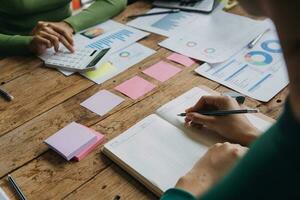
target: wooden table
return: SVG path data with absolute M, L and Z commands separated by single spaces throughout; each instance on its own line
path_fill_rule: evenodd
M 164 83 L 159 82 L 142 74 L 141 71 L 146 68 L 169 55 L 169 51 L 158 46 L 158 42 L 164 40 L 163 36 L 152 34 L 147 38 L 139 42 L 157 51 L 157 53 L 123 73 L 111 79 L 100 85 L 96 84 L 78 75 L 67 77 L 55 70 L 44 68 L 41 61 L 33 57 L 19 57 L 1 58 L 0 63 L 0 79 L 1 87 L 5 88 L 15 96 L 15 100 L 9 103 L 0 98 L 0 186 L 10 195 L 11 199 L 16 199 L 6 180 L 7 173 L 11 173 L 15 178 L 27 196 L 29 200 L 60 199 L 74 200 L 97 199 L 113 200 L 118 194 L 122 199 L 158 199 L 152 193 L 103 155 L 100 151 L 100 146 L 90 155 L 80 162 L 67 162 L 47 147 L 42 141 L 69 123 L 73 121 L 83 124 L 105 134 L 107 141 L 117 136 L 143 118 L 152 113 L 159 107 L 195 86 L 205 85 L 217 91 L 229 91 L 229 89 L 221 86 L 217 83 L 196 75 L 193 71 L 197 65 L 185 69 L 175 77 Z M 126 101 L 111 112 L 105 116 L 101 117 L 78 105 L 83 101 L 101 89 L 107 89 L 113 91 L 114 87 L 137 74 L 158 86 L 154 91 L 135 101 L 125 97 Z M 273 118 L 277 118 L 281 111 L 283 102 L 289 90 L 285 89 L 268 103 L 264 104 L 248 98 L 245 103 L 249 106 L 258 108 L 265 114 Z M 150 4 L 143 1 L 131 5 L 115 19 L 120 22 L 126 23 L 126 16 L 136 13 L 144 12 L 150 8 Z M 242 8 L 234 8 L 235 13 L 243 14 Z

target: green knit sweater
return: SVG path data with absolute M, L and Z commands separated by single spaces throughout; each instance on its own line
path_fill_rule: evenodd
M 271 128 L 252 145 L 250 150 L 246 155 L 228 175 L 218 184 L 200 198 L 195 197 L 191 194 L 183 190 L 173 189 L 168 190 L 160 200 L 194 200 L 198 199 L 203 200 L 269 200 L 300 199 L 299 183 L 300 179 L 300 144 L 300 122 L 296 120 L 288 104 L 287 105 L 284 114 L 275 125 Z
M 38 21 L 49 21 L 54 22 L 65 21 L 71 25 L 76 32 L 102 22 L 116 15 L 125 8 L 128 0 L 97 0 L 88 8 L 76 15 L 71 16 L 70 5 L 71 0 L 0 0 L 0 56 L 7 55 L 23 55 L 29 53 L 28 46 L 32 39 L 30 33 Z

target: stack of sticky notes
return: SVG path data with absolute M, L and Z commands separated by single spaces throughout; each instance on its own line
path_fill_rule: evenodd
M 73 122 L 68 125 L 44 141 L 48 146 L 59 154 L 66 159 L 69 160 L 73 159 L 77 161 L 81 160 L 86 156 L 101 143 L 105 140 L 103 135 L 89 128 L 75 122 Z

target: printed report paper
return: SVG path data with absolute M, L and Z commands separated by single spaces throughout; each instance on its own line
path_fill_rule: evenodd
M 234 56 L 224 63 L 215 65 L 204 64 L 196 69 L 195 71 L 199 74 L 239 92 L 260 101 L 267 102 L 271 99 L 285 87 L 287 86 L 289 82 L 286 67 L 279 40 L 274 29 L 265 34 L 256 46 L 252 49 L 245 48 L 239 53 Z
M 261 33 L 268 29 L 270 25 L 269 20 L 259 21 L 241 16 L 228 13 L 221 10 L 218 10 L 210 15 L 208 15 L 199 17 L 193 22 L 192 27 L 186 28 L 189 30 L 184 29 L 179 33 L 159 43 L 163 47 L 192 58 L 210 63 L 219 63 L 224 62 L 244 47 Z

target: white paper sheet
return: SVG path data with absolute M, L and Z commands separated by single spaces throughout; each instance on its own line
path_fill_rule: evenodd
M 205 16 L 205 14 L 202 14 L 190 12 L 181 12 L 177 13 L 165 14 L 159 15 L 155 15 L 144 17 L 140 17 L 131 21 L 127 23 L 127 25 L 143 30 L 151 32 L 169 37 L 187 28 L 198 16 Z M 170 10 L 169 9 L 157 8 L 153 8 L 147 13 L 166 11 Z
M 195 105 L 202 96 L 207 95 L 211 95 L 211 94 L 204 90 L 198 87 L 196 87 L 192 89 L 173 100 L 164 105 L 157 110 L 156 113 L 160 116 L 168 121 L 177 127 L 179 127 L 182 129 L 186 130 L 186 128 L 184 128 L 184 117 L 178 117 L 177 114 L 185 112 L 185 110 Z M 248 114 L 246 115 L 250 122 L 262 132 L 268 129 L 271 125 L 271 123 L 264 120 L 252 114 Z
M 206 151 L 208 147 L 196 142 L 187 136 L 184 132 L 162 119 L 156 115 L 150 115 L 116 138 L 105 144 L 105 148 L 110 151 L 137 172 L 162 190 L 163 192 L 172 187 L 174 187 L 178 179 L 187 173 Z
M 107 56 L 107 59 L 104 58 L 102 61 L 97 64 L 98 68 L 93 72 L 82 73 L 82 75 L 98 84 L 100 84 L 113 77 L 117 75 L 134 65 L 140 62 L 146 58 L 154 54 L 156 51 L 153 50 L 138 43 L 135 43 L 127 47 L 112 54 Z M 113 68 L 102 71 L 97 72 L 97 69 L 103 67 L 103 63 L 107 63 L 108 62 L 112 64 L 110 65 L 114 67 Z
M 124 48 L 149 35 L 149 33 L 144 32 L 111 20 L 108 21 L 82 31 L 74 35 L 74 42 L 75 50 L 77 46 L 91 48 L 96 49 L 100 49 L 111 48 L 111 53 L 116 52 Z M 97 30 L 97 29 L 103 32 L 97 36 L 91 37 L 87 37 L 84 33 L 90 30 Z M 43 60 L 55 53 L 53 49 L 50 49 L 43 55 L 39 57 Z M 72 74 L 75 72 L 71 72 L 63 70 L 58 70 L 67 76 Z M 89 35 L 93 35 L 92 33 Z M 63 48 L 65 47 L 60 47 Z
M 246 48 L 234 56 L 225 63 L 214 65 L 205 64 L 194 70 L 199 74 L 226 86 L 241 93 L 260 101 L 266 102 L 273 98 L 280 91 L 287 86 L 289 82 L 285 63 L 283 57 L 282 52 L 276 32 L 273 30 L 267 33 L 254 48 L 250 50 Z
M 210 63 L 220 63 L 225 61 L 244 47 L 261 33 L 268 29 L 270 25 L 269 20 L 262 21 L 258 21 L 248 18 L 228 13 L 220 10 L 212 14 L 201 17 L 198 17 L 191 25 L 193 26 L 187 29 L 183 29 L 182 32 L 163 41 L 159 44 L 166 48 L 192 58 Z

